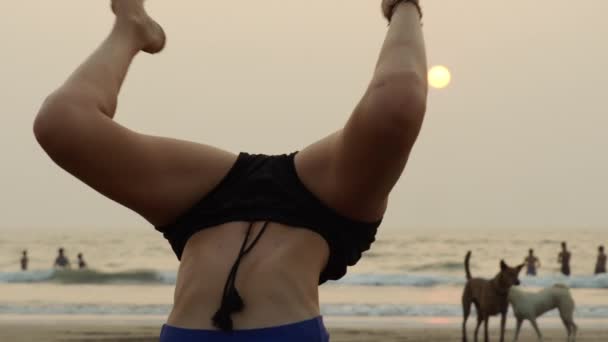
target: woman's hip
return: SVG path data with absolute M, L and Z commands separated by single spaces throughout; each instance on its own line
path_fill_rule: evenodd
M 324 324 L 321 316 L 312 319 L 273 327 L 229 331 L 231 332 L 225 332 L 217 330 L 206 330 L 188 329 L 180 328 L 168 325 L 164 325 L 161 332 L 160 342 L 171 342 L 175 341 L 184 342 L 204 341 L 215 342 L 238 342 L 242 341 L 251 342 L 266 342 L 279 341 L 302 342 L 329 342 L 329 334 Z

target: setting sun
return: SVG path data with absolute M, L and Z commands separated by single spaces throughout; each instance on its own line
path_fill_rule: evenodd
M 430 86 L 434 88 L 441 89 L 446 87 L 450 84 L 451 80 L 451 73 L 447 67 L 439 65 L 433 67 L 429 70 L 428 79 Z

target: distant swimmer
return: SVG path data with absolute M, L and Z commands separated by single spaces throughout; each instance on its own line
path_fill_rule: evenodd
M 570 266 L 571 254 L 567 249 L 566 242 L 562 242 L 561 244 L 562 250 L 559 254 L 558 257 L 558 261 L 561 265 L 561 273 L 567 276 L 571 275 L 570 274 Z
M 87 268 L 87 265 L 83 258 L 83 254 L 81 253 L 79 253 L 77 257 L 78 257 L 78 265 L 79 269 L 83 269 Z
M 26 271 L 28 268 L 29 259 L 27 255 L 27 250 L 23 250 L 21 259 L 20 261 L 21 265 L 21 269 L 22 271 Z
M 606 255 L 604 251 L 604 246 L 599 246 L 598 249 L 598 255 L 595 270 L 595 274 L 601 274 L 606 273 L 607 256 Z
M 63 248 L 59 248 L 58 252 L 58 256 L 56 258 L 54 263 L 54 267 L 63 268 L 68 268 L 70 267 L 70 263 L 67 257 L 65 256 Z
M 536 276 L 537 274 L 537 269 L 541 267 L 540 262 L 538 258 L 534 255 L 534 251 L 533 249 L 529 249 L 529 255 L 525 258 L 524 263 L 526 264 L 527 270 L 527 275 L 532 276 Z

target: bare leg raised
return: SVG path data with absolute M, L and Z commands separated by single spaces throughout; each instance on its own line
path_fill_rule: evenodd
M 413 3 L 401 2 L 394 7 L 390 25 L 370 85 L 343 129 L 308 147 L 297 157 L 298 170 L 305 184 L 330 205 L 349 217 L 369 221 L 377 220 L 384 215 L 388 195 L 402 174 L 412 148 L 418 136 L 426 109 L 427 83 L 427 68 L 424 41 L 421 28 L 419 12 Z
M 156 53 L 163 49 L 166 38 L 161 27 L 148 16 L 143 6 L 144 0 L 114 0 L 111 5 L 116 17 L 112 31 L 91 56 L 83 62 L 60 88 L 47 98 L 36 119 L 34 130 L 39 143 L 57 164 L 104 195 L 134 210 L 156 225 L 167 223 L 211 189 L 225 174 L 235 160 L 235 155 L 212 147 L 179 140 L 144 135 L 132 131 L 113 121 L 117 105 L 117 97 L 130 65 L 136 55 L 141 51 Z
M 114 26 L 110 34 L 101 45 L 72 75 L 59 91 L 64 92 L 80 93 L 83 101 L 87 101 L 99 109 L 104 114 L 111 118 L 115 115 L 117 97 L 130 65 L 137 54 L 143 50 L 153 54 L 159 52 L 163 49 L 165 42 L 165 35 L 161 27 L 147 15 L 143 6 L 144 0 L 113 0 L 112 8 L 116 15 Z

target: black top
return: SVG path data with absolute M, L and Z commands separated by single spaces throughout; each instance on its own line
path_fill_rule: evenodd
M 369 249 L 375 238 L 376 233 L 381 221 L 370 223 L 352 220 L 341 215 L 323 203 L 305 187 L 297 175 L 294 162 L 295 153 L 289 155 L 271 156 L 241 153 L 232 168 L 216 188 L 171 224 L 157 228 L 169 241 L 179 260 L 188 239 L 195 233 L 206 228 L 234 221 L 270 221 L 292 226 L 309 229 L 321 235 L 328 243 L 330 250 L 330 256 L 327 264 L 320 276 L 319 283 L 339 279 L 346 274 L 347 266 L 354 266 L 361 257 L 363 252 Z
M 281 223 L 286 225 L 308 229 L 317 233 L 325 239 L 330 249 L 330 255 L 327 263 L 319 278 L 319 284 L 332 280 L 341 279 L 346 273 L 347 267 L 355 265 L 375 240 L 377 229 L 381 222 L 363 222 L 350 219 L 338 213 L 323 203 L 304 186 L 297 174 L 294 161 L 295 154 L 272 156 L 241 153 L 230 170 L 221 182 L 208 194 L 171 224 L 157 228 L 170 243 L 179 260 L 190 237 L 203 229 L 234 221 L 256 222 L 260 221 Z M 234 285 L 234 279 L 240 260 L 253 245 L 244 253 L 245 241 L 225 286 L 222 306 L 216 315 L 224 313 L 223 318 L 213 321 L 230 321 L 227 316 L 242 309 L 242 304 Z M 221 325 L 222 330 L 232 330 L 231 321 Z

